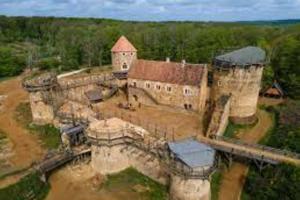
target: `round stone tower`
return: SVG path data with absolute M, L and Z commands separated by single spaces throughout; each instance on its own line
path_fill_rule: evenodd
M 128 71 L 131 66 L 133 61 L 137 59 L 137 51 L 135 47 L 131 44 L 125 36 L 121 36 L 111 50 L 112 62 L 113 70 L 117 72 L 118 71 Z
M 56 105 L 57 103 L 55 97 L 56 94 L 55 89 L 58 85 L 56 74 L 50 73 L 46 73 L 36 77 L 24 80 L 23 83 L 23 87 L 29 92 L 29 96 L 32 114 L 33 122 L 40 125 L 44 124 L 48 124 L 53 122 Z
M 256 118 L 255 116 L 256 112 L 257 104 L 261 83 L 263 68 L 265 64 L 266 54 L 262 49 L 255 47 L 247 47 L 226 54 L 215 57 L 213 61 L 213 76 L 212 97 L 215 102 L 223 95 L 227 95 L 231 97 L 231 101 L 229 117 L 234 123 L 243 124 L 250 124 L 255 122 Z

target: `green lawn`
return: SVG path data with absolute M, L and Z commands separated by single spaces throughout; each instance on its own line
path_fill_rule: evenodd
M 32 199 L 39 200 L 43 200 L 47 195 L 50 188 L 51 187 L 47 184 L 42 182 L 39 178 L 38 174 L 34 173 L 28 175 L 23 178 L 18 182 L 5 188 L 0 189 L 0 199 L 3 200 L 34 200 Z
M 219 198 L 219 192 L 222 179 L 223 174 L 222 173 L 221 171 L 219 171 L 215 172 L 212 176 L 211 181 L 211 200 L 218 200 Z
M 137 192 L 138 192 L 140 197 L 144 200 L 166 200 L 168 196 L 167 193 L 167 187 L 159 183 L 140 173 L 136 170 L 132 168 L 129 168 L 119 173 L 111 175 L 109 175 L 107 181 L 103 184 L 103 189 L 110 191 L 115 191 L 119 188 L 121 189 L 126 187 L 127 188 L 129 187 L 132 191 Z M 138 191 L 137 191 L 133 188 L 138 185 L 145 189 L 144 190 Z
M 235 138 L 237 133 L 241 130 L 246 129 L 250 129 L 254 127 L 257 123 L 257 120 L 254 124 L 248 125 L 243 125 L 235 124 L 230 121 L 229 122 L 223 135 L 223 136 L 231 138 Z
M 32 118 L 31 111 L 29 103 L 22 103 L 16 108 L 16 112 L 15 116 L 16 120 L 29 130 L 32 134 L 37 134 L 38 136 L 41 140 L 44 146 L 48 149 L 54 149 L 58 148 L 61 142 L 60 134 L 59 130 L 52 125 L 51 124 L 43 125 L 38 125 L 32 124 Z

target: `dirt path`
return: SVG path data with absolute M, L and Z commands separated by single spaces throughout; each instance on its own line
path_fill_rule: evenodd
M 34 161 L 38 160 L 43 154 L 43 150 L 39 141 L 37 137 L 31 134 L 18 123 L 15 121 L 14 116 L 16 107 L 18 106 L 20 102 L 28 101 L 28 96 L 26 92 L 22 89 L 21 82 L 21 77 L 17 77 L 0 83 L 0 95 L 7 95 L 7 96 L 2 105 L 2 108 L 0 112 L 0 128 L 7 136 L 13 145 L 13 150 L 14 154 L 9 160 L 12 165 L 16 168 L 22 168 L 30 165 Z
M 139 195 L 129 187 L 124 187 L 115 189 L 117 190 L 112 191 L 104 189 L 100 189 L 100 185 L 104 180 L 102 176 L 96 174 L 89 164 L 81 164 L 77 165 L 69 165 L 64 167 L 52 175 L 50 178 L 51 189 L 46 199 L 47 200 L 59 200 L 61 199 L 68 200 L 120 200 L 120 199 L 124 200 L 141 199 Z
M 230 169 L 224 173 L 220 189 L 219 196 L 219 200 L 235 200 L 239 199 L 243 188 L 248 171 L 248 166 L 241 163 L 234 163 Z M 246 142 L 255 143 L 262 139 L 272 125 L 272 120 L 270 115 L 266 111 L 262 110 L 258 110 L 257 114 L 258 122 L 252 129 L 248 129 L 240 131 L 237 136 L 242 140 Z

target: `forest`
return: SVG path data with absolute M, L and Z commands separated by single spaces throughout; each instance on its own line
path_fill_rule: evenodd
M 246 200 L 258 199 L 269 200 L 277 199 L 284 200 L 293 200 L 300 199 L 300 168 L 291 165 L 281 164 L 277 166 L 269 166 L 260 172 L 254 165 L 251 166 L 247 176 L 243 194 L 241 199 Z M 287 101 L 287 103 L 276 107 L 268 107 L 267 110 L 275 114 L 275 126 L 268 136 L 261 142 L 264 144 L 276 148 L 278 148 L 300 153 L 300 101 Z
M 44 70 L 68 71 L 82 67 L 92 67 L 110 64 L 110 50 L 120 35 L 124 35 L 137 47 L 139 58 L 161 60 L 169 57 L 174 61 L 179 61 L 183 59 L 191 63 L 210 63 L 213 57 L 229 50 L 250 45 L 262 47 L 268 54 L 268 63 L 264 75 L 264 86 L 269 84 L 276 78 L 290 97 L 298 99 L 300 95 L 300 27 L 297 21 L 289 22 L 250 22 L 224 23 L 202 22 L 144 22 L 122 21 L 106 19 L 61 18 L 45 17 L 12 17 L 0 16 L 0 77 L 14 76 L 19 74 L 26 68 L 38 68 Z

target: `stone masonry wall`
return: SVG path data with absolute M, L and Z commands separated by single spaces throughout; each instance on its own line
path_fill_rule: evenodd
M 147 105 L 152 105 L 156 103 L 153 100 L 149 99 L 149 95 L 155 99 L 159 104 L 172 106 L 175 107 L 185 109 L 185 105 L 191 105 L 191 110 L 200 111 L 204 108 L 207 94 L 206 85 L 201 88 L 194 86 L 185 86 L 181 85 L 164 83 L 160 82 L 148 81 L 133 79 L 128 79 L 128 86 L 134 86 L 141 89 L 140 93 L 135 89 L 129 90 L 129 103 L 135 104 L 136 102 Z M 186 95 L 185 90 L 189 90 Z M 171 87 L 171 91 L 167 90 Z
M 112 52 L 112 60 L 113 70 L 116 71 L 124 71 L 129 70 L 130 66 L 131 66 L 133 61 L 137 59 L 137 52 Z M 127 68 L 123 68 L 124 63 L 126 64 Z
M 51 95 L 50 92 L 48 92 L 44 91 L 44 92 L 39 91 L 37 92 L 31 92 L 29 95 L 30 102 L 32 114 L 33 122 L 37 124 L 48 124 L 53 122 L 54 116 L 54 111 L 52 105 L 48 104 L 45 102 L 44 101 L 45 95 Z
M 239 68 L 231 69 L 228 71 L 221 71 L 215 70 L 213 77 L 213 86 L 212 91 L 213 99 L 216 100 L 223 95 L 231 95 L 230 117 L 237 118 L 246 119 L 250 117 L 255 115 L 261 82 L 263 67 L 252 66 L 247 69 Z
M 220 102 L 220 100 L 219 98 L 213 110 L 213 111 L 210 123 L 206 135 L 208 136 L 219 135 L 217 136 L 223 135 L 227 127 L 229 119 L 230 105 L 231 97 L 228 97 L 227 101 L 225 102 Z
M 185 179 L 181 177 L 175 175 L 171 175 L 170 196 L 172 200 L 210 200 L 210 183 L 208 180 L 194 179 Z
M 97 172 L 105 175 L 110 174 L 117 173 L 129 167 L 133 167 L 143 174 L 165 185 L 170 184 L 170 196 L 172 200 L 210 200 L 210 183 L 208 180 L 196 179 L 188 179 L 184 178 L 174 175 L 169 176 L 164 167 L 156 157 L 136 148 L 131 146 L 127 146 L 125 145 L 120 145 L 111 147 L 101 146 L 102 147 L 92 146 L 91 148 L 92 152 L 92 156 L 91 163 L 93 169 Z
M 152 155 L 148 154 L 141 150 L 131 146 L 121 145 L 109 147 L 103 146 L 92 146 L 91 151 L 92 149 L 92 157 L 91 164 L 94 170 L 104 175 L 116 173 L 121 171 L 129 167 L 133 167 L 143 174 L 163 184 L 167 184 L 168 177 L 167 174 L 157 158 Z

